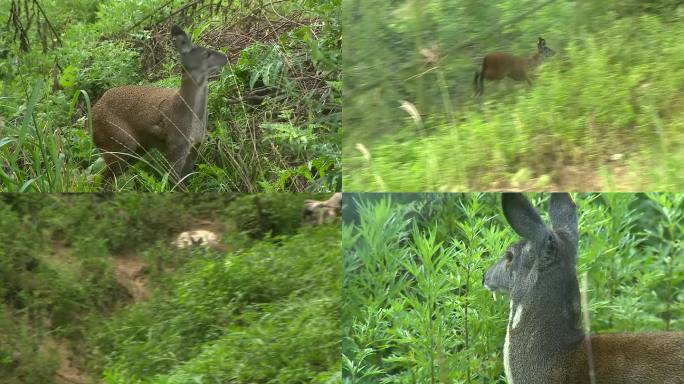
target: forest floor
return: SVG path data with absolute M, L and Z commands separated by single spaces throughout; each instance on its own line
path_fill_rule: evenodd
M 116 194 L 106 199 L 90 195 L 62 195 L 28 200 L 18 195 L 0 201 L 0 243 L 7 245 L 0 253 L 8 255 L 0 265 L 0 288 L 4 299 L 0 306 L 0 383 L 14 384 L 27 383 L 86 384 L 145 382 L 191 382 L 196 372 L 213 377 L 212 382 L 252 383 L 275 377 L 272 382 L 330 382 L 339 378 L 338 271 L 339 228 L 333 225 L 317 228 L 302 225 L 301 206 L 306 198 L 321 199 L 320 195 L 265 194 L 257 200 L 254 196 L 189 196 L 146 194 Z M 211 231 L 202 243 L 196 240 L 193 247 L 180 249 L 173 245 L 193 231 Z M 170 351 L 186 356 L 170 366 L 155 365 L 167 358 Z M 226 361 L 237 361 L 250 369 L 238 370 Z M 250 342 L 250 338 L 275 341 L 266 345 Z M 277 356 L 291 356 L 286 362 Z M 210 347 L 214 353 L 201 353 Z

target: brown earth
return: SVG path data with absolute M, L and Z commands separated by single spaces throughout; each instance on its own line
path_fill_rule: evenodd
M 114 267 L 114 272 L 117 282 L 127 290 L 133 298 L 135 302 L 147 299 L 149 296 L 148 280 L 147 276 L 148 266 L 145 262 L 134 256 L 113 258 L 112 262 Z

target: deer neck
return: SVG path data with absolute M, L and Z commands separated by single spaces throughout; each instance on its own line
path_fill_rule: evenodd
M 575 351 L 584 337 L 581 327 L 580 315 L 579 292 L 575 278 L 574 285 L 571 280 L 565 287 L 539 285 L 532 288 L 535 292 L 522 295 L 511 294 L 510 310 L 504 349 L 504 369 L 509 384 L 525 383 L 530 384 L 553 382 L 554 375 L 566 366 L 568 354 Z M 566 292 L 568 287 L 572 292 Z
M 540 65 L 543 59 L 542 55 L 538 52 L 531 56 L 527 59 L 528 67 L 530 69 L 534 69 Z
M 186 69 L 183 72 L 181 87 L 178 93 L 179 102 L 184 115 L 183 119 L 190 128 L 190 132 L 195 142 L 199 140 L 203 140 L 206 131 L 207 113 L 208 81 L 207 75 L 193 77 Z

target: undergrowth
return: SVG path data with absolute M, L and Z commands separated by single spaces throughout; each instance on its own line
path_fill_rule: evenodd
M 507 247 L 518 240 L 501 214 L 499 194 L 350 194 L 344 195 L 349 203 L 343 227 L 344 269 L 343 296 L 343 379 L 349 383 L 505 383 L 502 360 L 509 306 L 508 297 L 494 296 L 482 286 L 483 275 L 503 254 Z M 684 330 L 684 274 L 681 238 L 684 225 L 684 194 L 633 194 L 574 194 L 578 207 L 580 237 L 578 277 L 587 276 L 591 333 Z M 535 206 L 545 208 L 549 195 L 531 194 Z
M 341 251 L 339 223 L 313 227 L 301 225 L 301 206 L 306 198 L 321 199 L 319 194 L 204 194 L 63 194 L 0 194 L 0 382 L 11 384 L 55 382 L 69 377 L 80 382 L 133 383 L 255 383 L 333 383 L 340 382 L 340 318 Z M 218 232 L 220 242 L 213 248 L 178 249 L 170 243 L 179 232 L 200 228 Z M 123 281 L 117 265 L 131 260 L 140 265 L 135 278 L 143 280 L 148 299 L 135 299 Z M 253 219 L 263 224 L 253 227 Z
M 684 161 L 684 65 L 682 4 L 670 1 L 626 2 L 619 7 L 609 2 L 575 3 L 547 2 L 530 7 L 527 2 L 501 1 L 488 4 L 435 0 L 423 8 L 407 3 L 399 8 L 380 1 L 344 4 L 343 18 L 349 38 L 345 39 L 344 127 L 344 191 L 456 191 L 513 190 L 632 191 L 648 190 L 679 191 L 684 187 L 681 165 Z M 543 37 L 556 53 L 535 70 L 531 86 L 511 80 L 485 81 L 483 97 L 473 97 L 473 75 L 488 52 L 507 52 L 524 57 L 534 54 L 538 37 Z M 380 14 L 388 17 L 369 17 Z
M 156 150 L 142 157 L 132 169 L 117 180 L 116 189 L 122 191 L 324 191 L 339 190 L 341 186 L 339 129 L 341 104 L 339 0 L 319 2 L 304 0 L 263 4 L 251 1 L 222 6 L 219 13 L 209 2 L 199 2 L 195 8 L 186 8 L 183 1 L 111 1 L 99 2 L 79 0 L 67 7 L 60 1 L 40 2 L 54 30 L 40 29 L 41 35 L 23 19 L 39 13 L 35 5 L 19 16 L 19 22 L 2 25 L 0 60 L 0 191 L 100 191 L 104 164 L 91 139 L 91 108 L 105 90 L 121 85 L 138 84 L 178 87 L 180 83 L 178 56 L 172 47 L 168 26 L 174 23 L 182 25 L 197 44 L 228 52 L 229 62 L 218 78 L 209 83 L 209 134 L 201 149 L 195 171 L 185 183 L 176 185 L 170 181 L 167 161 Z M 11 16 L 10 4 L 0 5 L 0 14 Z M 197 23 L 185 23 L 191 12 Z M 22 40 L 20 31 L 27 34 L 27 44 Z M 158 17 L 175 12 L 170 18 Z

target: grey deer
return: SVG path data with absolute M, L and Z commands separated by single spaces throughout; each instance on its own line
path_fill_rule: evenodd
M 580 294 L 576 272 L 578 245 L 578 227 L 576 207 L 569 194 L 552 194 L 550 201 L 551 228 L 545 225 L 537 211 L 522 194 L 502 194 L 502 204 L 504 216 L 512 228 L 523 239 L 508 248 L 504 256 L 483 276 L 486 289 L 507 293 L 510 297 L 510 310 L 504 346 L 504 369 L 508 384 L 578 384 L 582 383 L 611 384 L 684 384 L 684 332 L 585 335 L 581 326 Z
M 172 26 L 171 33 L 176 50 L 180 55 L 183 71 L 180 89 L 161 88 L 146 86 L 122 86 L 107 90 L 93 108 L 93 141 L 101 152 L 106 164 L 103 180 L 105 190 L 116 176 L 124 172 L 135 159 L 150 149 L 156 148 L 164 154 L 171 167 L 171 179 L 178 182 L 187 176 L 193 170 L 200 146 L 205 140 L 207 121 L 208 76 L 219 72 L 227 62 L 227 56 L 216 51 L 193 45 L 185 32 L 179 26 Z

